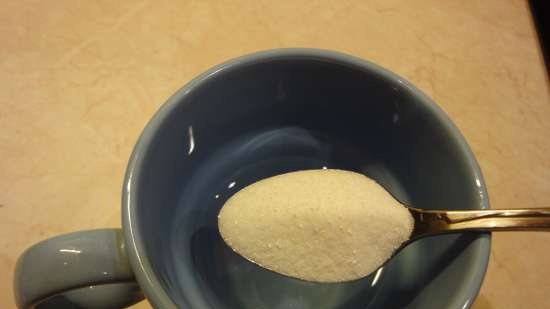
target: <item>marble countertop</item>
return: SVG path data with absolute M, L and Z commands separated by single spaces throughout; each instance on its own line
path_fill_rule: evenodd
M 434 99 L 451 117 L 466 137 L 479 161 L 486 179 L 493 208 L 534 207 L 550 206 L 550 99 L 549 84 L 527 1 L 437 1 L 222 1 L 58 1 L 5 1 L 0 12 L 0 180 L 0 274 L 0 308 L 13 308 L 12 283 L 14 264 L 22 250 L 33 243 L 53 235 L 84 229 L 120 226 L 120 190 L 126 163 L 135 140 L 149 118 L 172 93 L 198 73 L 227 59 L 254 51 L 280 47 L 318 47 L 346 52 L 375 62 L 407 78 Z M 549 308 L 550 269 L 546 256 L 550 249 L 550 233 L 495 233 L 489 270 L 474 309 Z M 133 308 L 150 308 L 146 301 Z

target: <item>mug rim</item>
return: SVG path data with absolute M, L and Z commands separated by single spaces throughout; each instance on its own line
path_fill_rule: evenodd
M 221 72 L 248 65 L 278 59 L 292 59 L 303 58 L 335 63 L 352 67 L 367 72 L 374 73 L 386 81 L 393 83 L 398 83 L 405 87 L 415 99 L 427 108 L 432 115 L 440 120 L 462 151 L 462 156 L 466 158 L 478 184 L 481 200 L 479 209 L 489 209 L 489 200 L 487 191 L 480 168 L 471 149 L 458 129 L 440 107 L 421 91 L 400 76 L 372 62 L 343 53 L 327 50 L 311 48 L 285 48 L 257 52 L 229 60 L 211 68 L 194 78 L 181 88 L 164 103 L 149 121 L 141 133 L 130 157 L 127 167 L 123 185 L 122 204 L 122 228 L 129 258 L 136 280 L 153 307 L 159 309 L 180 309 L 162 287 L 159 279 L 156 275 L 144 249 L 144 241 L 141 235 L 136 204 L 137 189 L 135 184 L 139 182 L 141 168 L 145 163 L 143 159 L 144 154 L 152 142 L 161 125 L 177 106 L 181 104 L 186 104 L 185 98 L 197 87 Z M 449 302 L 449 307 L 464 308 L 469 308 L 472 304 L 480 289 L 487 270 L 491 246 L 491 237 L 489 233 L 481 236 L 482 242 L 478 248 L 476 269 L 471 270 L 469 275 L 476 284 L 470 285 L 464 293 L 468 299 L 459 301 L 455 300 L 456 304 Z

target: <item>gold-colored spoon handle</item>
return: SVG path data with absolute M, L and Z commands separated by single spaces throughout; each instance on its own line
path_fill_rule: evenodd
M 466 210 L 462 211 L 426 210 L 413 208 L 409 208 L 415 220 L 415 226 L 411 238 L 415 238 L 437 234 L 466 231 L 550 231 L 550 208 L 513 209 L 499 210 Z

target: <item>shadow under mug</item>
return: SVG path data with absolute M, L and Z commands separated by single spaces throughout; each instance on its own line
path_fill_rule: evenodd
M 454 125 L 432 101 L 400 77 L 370 62 L 335 52 L 312 49 L 282 49 L 256 53 L 232 60 L 210 69 L 190 82 L 167 101 L 146 126 L 130 158 L 124 183 L 122 203 L 123 219 L 122 228 L 83 231 L 56 237 L 38 243 L 24 252 L 17 263 L 14 286 L 18 308 L 121 308 L 146 297 L 156 309 L 255 308 L 340 308 L 468 308 L 477 294 L 486 270 L 490 249 L 490 236 L 486 234 L 445 235 L 426 238 L 411 244 L 371 276 L 350 283 L 318 284 L 291 279 L 260 268 L 237 255 L 221 241 L 217 228 L 217 214 L 226 199 L 241 188 L 258 180 L 285 172 L 326 167 L 356 171 L 375 179 L 405 204 L 427 209 L 488 209 L 488 197 L 480 170 L 470 149 Z

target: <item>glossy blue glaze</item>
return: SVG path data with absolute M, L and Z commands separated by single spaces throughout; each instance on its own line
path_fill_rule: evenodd
M 488 208 L 488 199 L 481 173 L 473 155 L 459 132 L 439 108 L 427 97 L 401 78 L 371 63 L 339 53 L 308 49 L 288 49 L 263 52 L 236 59 L 215 67 L 192 81 L 170 98 L 147 126 L 139 140 L 129 164 L 124 187 L 123 208 L 123 225 L 131 263 L 139 283 L 155 308 L 304 308 L 467 308 L 475 297 L 485 274 L 490 248 L 489 234 L 445 235 L 419 240 L 403 250 L 377 273 L 365 279 L 345 284 L 313 284 L 290 279 L 259 268 L 236 255 L 221 241 L 216 224 L 217 212 L 227 198 L 239 189 L 262 178 L 293 170 L 328 167 L 361 172 L 377 180 L 404 203 L 418 208 L 435 209 L 473 209 Z
M 132 270 L 129 264 L 120 229 L 98 229 L 77 232 L 57 236 L 40 242 L 27 249 L 20 257 L 17 263 L 14 276 L 14 291 L 17 307 L 23 309 L 30 308 L 39 309 L 62 308 L 113 309 L 123 308 L 144 298 L 135 281 Z

